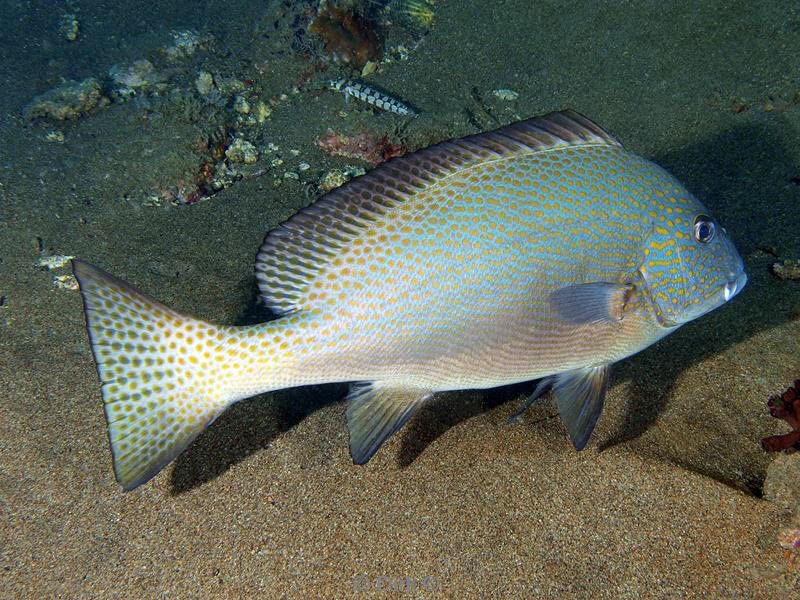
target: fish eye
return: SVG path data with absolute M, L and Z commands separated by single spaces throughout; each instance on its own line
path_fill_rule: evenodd
M 704 244 L 710 242 L 713 238 L 715 234 L 715 225 L 711 218 L 705 215 L 700 215 L 695 219 L 694 228 L 694 236 L 697 241 Z

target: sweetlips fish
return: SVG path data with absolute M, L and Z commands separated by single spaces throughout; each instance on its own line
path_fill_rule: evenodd
M 490 132 L 441 143 L 388 162 L 334 190 L 268 233 L 257 256 L 255 272 L 262 299 L 279 317 L 259 325 L 224 327 L 178 313 L 123 281 L 83 261 L 73 260 L 103 395 L 116 479 L 128 491 L 151 479 L 233 402 L 272 390 L 331 382 L 352 382 L 346 411 L 352 459 L 361 465 L 437 391 L 482 388 L 541 379 L 528 403 L 551 388 L 562 420 L 576 449 L 584 449 L 601 412 L 612 364 L 643 349 L 681 326 L 732 299 L 747 282 L 742 261 L 727 233 L 692 194 L 664 169 L 624 148 L 614 137 L 582 115 L 569 110 L 519 122 Z

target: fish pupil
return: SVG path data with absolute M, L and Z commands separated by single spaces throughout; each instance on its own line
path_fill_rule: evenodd
M 701 243 L 708 243 L 713 238 L 715 231 L 714 223 L 704 216 L 698 216 L 695 222 L 694 231 L 695 239 Z

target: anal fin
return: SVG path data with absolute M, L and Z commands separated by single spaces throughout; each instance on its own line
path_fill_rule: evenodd
M 350 452 L 355 464 L 365 464 L 388 438 L 398 431 L 408 421 L 424 402 L 432 396 L 432 392 L 421 388 L 385 385 L 378 382 L 353 384 L 347 398 L 348 406 L 346 411 L 350 438 Z

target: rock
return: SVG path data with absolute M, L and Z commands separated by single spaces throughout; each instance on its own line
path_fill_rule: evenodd
M 769 465 L 763 487 L 764 498 L 789 510 L 796 511 L 800 510 L 800 453 L 795 452 L 791 454 L 780 454 Z
M 98 80 L 93 76 L 80 82 L 72 81 L 67 82 L 36 97 L 28 104 L 24 111 L 25 116 L 29 121 L 38 118 L 49 118 L 57 120 L 77 119 L 107 101 L 102 94 L 102 89 Z

